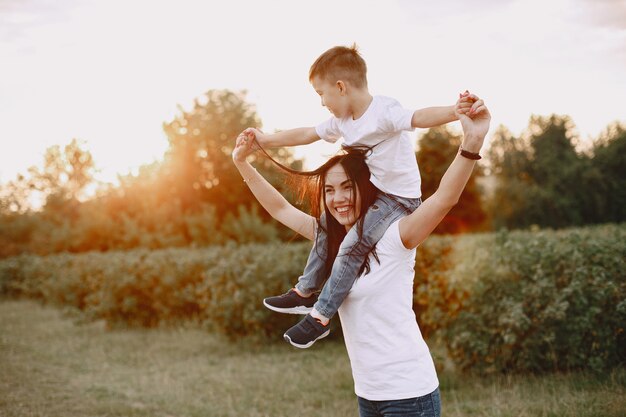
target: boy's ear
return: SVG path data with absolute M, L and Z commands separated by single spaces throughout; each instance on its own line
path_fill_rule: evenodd
M 336 81 L 336 85 L 340 92 L 340 95 L 342 95 L 346 94 L 347 90 L 347 87 L 345 82 L 341 80 L 337 80 L 339 81 Z

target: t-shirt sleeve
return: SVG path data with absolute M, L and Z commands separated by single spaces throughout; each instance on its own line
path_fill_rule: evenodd
M 411 122 L 414 111 L 402 107 L 399 102 L 393 100 L 386 108 L 384 114 L 384 121 L 385 131 L 394 132 L 407 130 L 411 131 L 415 129 L 411 126 Z
M 403 243 L 401 238 L 400 233 L 399 223 L 401 219 L 400 219 L 391 224 L 386 233 L 389 234 L 388 239 L 388 245 L 391 250 L 401 252 L 399 253 L 404 253 L 408 254 L 415 251 L 415 248 L 411 249 L 406 248 Z
M 324 140 L 331 143 L 335 143 L 342 135 L 339 128 L 339 123 L 336 117 L 332 117 L 325 121 L 321 123 L 315 127 L 316 132 L 319 137 Z

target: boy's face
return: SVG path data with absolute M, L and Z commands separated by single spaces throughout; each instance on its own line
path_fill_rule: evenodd
M 340 118 L 350 116 L 345 83 L 338 81 L 334 84 L 326 80 L 319 77 L 314 77 L 311 81 L 311 83 L 316 92 L 320 95 L 322 106 L 326 107 L 335 117 Z

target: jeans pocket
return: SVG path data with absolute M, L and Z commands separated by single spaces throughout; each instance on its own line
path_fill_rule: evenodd
M 438 388 L 430 394 L 424 396 L 418 397 L 419 407 L 422 417 L 440 417 L 441 411 L 441 406 L 440 399 L 439 390 Z

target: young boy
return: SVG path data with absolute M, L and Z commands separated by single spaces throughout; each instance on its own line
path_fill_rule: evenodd
M 388 227 L 396 220 L 415 210 L 421 202 L 421 180 L 409 132 L 416 128 L 429 128 L 457 120 L 453 106 L 426 108 L 414 111 L 406 110 L 394 99 L 382 96 L 372 96 L 368 90 L 365 62 L 354 45 L 350 47 L 336 46 L 323 53 L 310 68 L 309 79 L 316 92 L 320 95 L 322 105 L 333 114 L 331 118 L 315 127 L 303 127 L 267 135 L 250 127 L 243 132 L 249 137 L 254 137 L 263 148 L 309 144 L 320 139 L 335 143 L 341 136 L 347 146 L 362 145 L 374 147 L 367 161 L 371 175 L 370 180 L 381 192 L 376 202 L 365 215 L 362 240 L 353 226 L 348 233 L 341 245 L 325 285 L 324 268 L 326 237 L 323 229 L 319 231 L 302 276 L 295 287 L 285 294 L 264 299 L 264 306 L 275 311 L 293 314 L 309 314 L 300 322 L 285 333 L 284 338 L 298 348 L 308 348 L 317 340 L 329 335 L 328 324 L 349 292 L 366 258 Z M 476 97 L 463 94 L 456 104 L 469 108 Z M 325 221 L 322 215 L 322 226 Z

